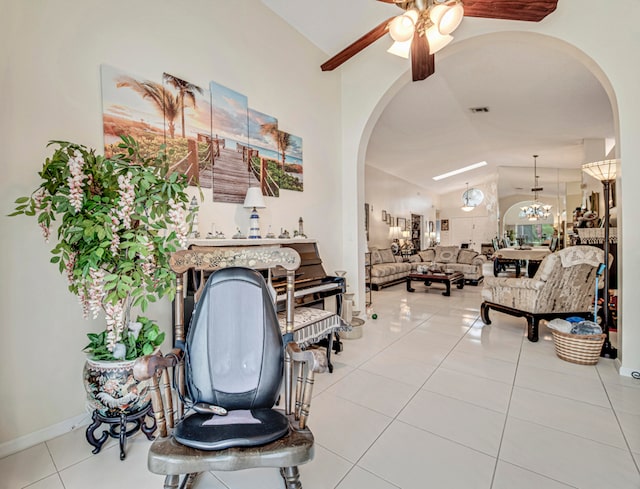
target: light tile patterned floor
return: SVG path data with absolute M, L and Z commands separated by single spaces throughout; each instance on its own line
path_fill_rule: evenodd
M 524 320 L 492 312 L 493 325 L 483 327 L 478 314 L 481 287 L 467 286 L 445 298 L 436 290 L 418 286 L 412 295 L 401 284 L 372 294 L 377 320 L 367 319 L 363 338 L 344 342 L 344 352 L 334 357 L 335 371 L 317 379 L 310 423 L 317 441 L 315 461 L 300 468 L 305 489 L 379 489 L 440 487 L 450 489 L 563 489 L 640 488 L 640 381 L 619 377 L 612 360 L 602 359 L 595 367 L 570 364 L 556 358 L 549 332 L 543 329 L 538 344 L 526 341 Z M 92 455 L 81 429 L 0 460 L 0 489 L 65 489 L 108 488 L 131 489 L 162 488 L 162 478 L 146 471 L 146 454 L 149 442 L 140 435 L 129 441 L 126 461 L 119 461 L 117 443 L 110 440 L 99 455 Z M 276 470 L 261 469 L 241 472 L 204 474 L 197 483 L 197 489 L 282 489 L 282 482 Z

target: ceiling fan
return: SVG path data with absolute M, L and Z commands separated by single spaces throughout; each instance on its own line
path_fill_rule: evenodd
M 538 22 L 556 9 L 558 0 L 463 0 L 376 0 L 382 2 L 395 4 L 405 11 L 403 14 L 389 18 L 321 65 L 322 71 L 331 71 L 389 32 L 395 42 L 388 52 L 407 58 L 410 53 L 413 81 L 424 80 L 435 72 L 434 54 L 453 39 L 451 34 L 458 26 L 464 16 Z

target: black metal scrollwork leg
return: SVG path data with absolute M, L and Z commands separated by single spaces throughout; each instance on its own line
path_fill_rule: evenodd
M 123 412 L 116 416 L 106 416 L 101 414 L 95 409 L 92 415 L 93 423 L 86 429 L 86 439 L 94 448 L 91 452 L 95 454 L 99 453 L 103 445 L 109 437 L 115 438 L 119 439 L 120 453 L 120 459 L 124 460 L 126 456 L 126 439 L 141 430 L 150 441 L 154 438 L 153 434 L 156 428 L 156 422 L 150 404 L 144 409 L 134 414 L 128 414 Z M 94 432 L 104 423 L 110 425 L 109 430 L 104 430 L 99 438 L 94 437 Z M 148 426 L 144 421 L 147 416 L 151 417 L 151 422 Z M 126 425 L 133 424 L 132 428 L 128 430 Z

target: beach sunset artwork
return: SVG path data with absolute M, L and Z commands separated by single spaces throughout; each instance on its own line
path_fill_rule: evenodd
M 210 155 L 211 140 L 210 107 L 208 91 L 188 82 L 168 74 L 163 75 L 162 82 L 139 77 L 107 65 L 101 65 L 103 108 L 103 122 L 105 155 L 109 156 L 120 151 L 118 147 L 120 136 L 127 135 L 137 140 L 142 157 L 155 157 L 164 145 L 169 158 L 169 163 L 172 170 L 187 174 L 191 184 L 196 185 L 200 178 L 200 169 L 209 170 L 209 178 L 204 180 L 204 186 L 211 181 L 211 159 Z
M 243 203 L 249 185 L 256 187 L 259 183 L 250 167 L 248 124 L 248 100 L 246 96 L 213 81 L 210 83 L 212 123 L 212 140 L 218 151 L 214 152 L 213 175 L 213 202 Z
M 101 65 L 101 76 L 103 111 L 103 123 L 105 154 L 108 157 L 121 150 L 117 147 L 121 136 L 125 135 L 134 137 L 140 145 L 142 156 L 147 157 L 155 155 L 160 147 L 164 142 L 164 110 L 162 104 L 156 102 L 149 97 L 142 97 L 138 92 L 127 87 L 135 85 L 144 86 L 161 94 L 163 89 L 160 82 L 145 79 L 127 73 L 107 65 Z
M 276 118 L 253 109 L 249 108 L 248 116 L 249 144 L 251 151 L 250 158 L 254 175 L 259 180 L 263 195 L 277 197 L 279 196 L 279 185 L 277 182 L 277 173 L 279 169 L 277 162 L 278 154 L 278 149 L 275 136 L 278 130 L 278 122 Z
M 278 183 L 281 189 L 296 191 L 303 191 L 303 165 L 302 138 L 283 131 L 279 130 L 272 135 L 276 139 L 277 151 L 277 163 L 279 170 L 277 177 Z
M 211 136 L 211 108 L 209 91 L 207 86 L 202 87 L 171 74 L 165 72 L 162 77 L 165 94 L 165 108 L 164 112 L 165 126 L 165 139 L 172 168 L 187 175 L 191 183 L 199 183 L 201 187 L 211 188 L 213 179 L 213 165 L 214 155 L 217 150 Z

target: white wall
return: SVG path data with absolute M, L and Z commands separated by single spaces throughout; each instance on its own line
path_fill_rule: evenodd
M 76 299 L 67 291 L 65 280 L 49 262 L 49 246 L 44 243 L 35 221 L 22 217 L 6 218 L 16 197 L 30 193 L 38 184 L 37 173 L 49 151 L 45 146 L 50 139 L 71 140 L 98 148 L 102 146 L 102 122 L 100 64 L 105 63 L 139 76 L 160 81 L 163 70 L 205 87 L 211 79 L 247 95 L 251 107 L 277 117 L 281 128 L 304 138 L 305 192 L 283 192 L 279 199 L 267 199 L 267 208 L 261 212 L 263 227 L 295 229 L 299 216 L 304 218 L 306 235 L 317 238 L 327 271 L 342 268 L 341 194 L 340 127 L 340 78 L 325 76 L 318 68 L 325 56 L 258 1 L 193 0 L 178 3 L 165 0 L 114 0 L 107 2 L 94 0 L 34 1 L 3 3 L 0 19 L 0 57 L 3 66 L 0 81 L 0 132 L 2 140 L 0 208 L 0 268 L 3 274 L 0 302 L 3 355 L 0 359 L 0 454 L 36 442 L 58 430 L 67 428 L 85 411 L 82 372 L 86 332 L 103 328 L 103 321 L 84 322 Z M 245 229 L 249 213 L 241 205 L 204 203 L 200 218 L 205 231 L 212 220 L 230 236 L 237 225 Z M 166 302 L 151 313 L 168 325 L 169 306 Z
M 389 225 L 382 221 L 382 209 L 394 216 L 409 219 L 412 213 L 422 215 L 425 223 L 430 220 L 435 222 L 435 208 L 436 202 L 426 189 L 369 166 L 365 166 L 365 200 L 373 209 L 370 214 L 369 222 L 370 230 L 369 247 L 385 248 L 389 247 L 391 240 L 389 236 Z M 426 230 L 426 224 L 423 224 L 423 234 Z
M 640 100 L 637 96 L 637 80 L 640 74 L 636 51 L 640 41 L 640 33 L 637 28 L 637 19 L 640 14 L 640 3 L 634 0 L 618 0 L 615 10 L 602 9 L 602 3 L 596 0 L 562 0 L 554 13 L 539 23 L 512 22 L 490 19 L 468 19 L 456 32 L 456 40 L 435 57 L 440 58 L 465 47 L 465 43 L 480 42 L 483 35 L 497 36 L 507 42 L 517 37 L 520 41 L 542 43 L 566 50 L 587 66 L 601 82 L 610 98 L 617 126 L 616 156 L 622 158 L 622 176 L 618 190 L 620 202 L 618 215 L 621 249 L 620 263 L 622 267 L 621 280 L 622 295 L 619 299 L 620 311 L 622 373 L 628 374 L 633 370 L 640 370 L 640 329 L 632 324 L 640 315 L 640 302 L 634 299 L 634 291 L 640 287 L 640 228 L 636 225 L 638 212 L 633 199 L 624 200 L 625 193 L 631 195 L 634 184 L 640 177 L 640 139 L 636 137 L 640 124 Z M 345 207 L 358 210 L 364 201 L 364 193 L 360 180 L 365 160 L 366 148 L 372 129 L 384 107 L 403 84 L 410 83 L 409 63 L 393 59 L 384 50 L 368 48 L 341 67 L 342 85 L 342 149 Z M 358 246 L 351 246 L 344 240 L 345 268 L 356 275 L 362 267 L 364 231 L 362 227 L 357 237 Z M 359 223 L 357 217 L 344 219 L 343 228 L 345 236 Z M 359 297 L 362 302 L 364 288 L 362 271 L 359 275 Z M 605 39 L 593 34 L 602 30 L 602 25 L 610 25 Z M 625 318 L 629 319 L 629 327 L 625 327 Z M 358 193 L 347 196 L 355 188 Z M 420 83 L 429 84 L 428 79 Z
M 440 219 L 449 220 L 449 231 L 442 231 L 440 241 L 441 245 L 460 245 L 465 242 L 472 248 L 479 252 L 483 243 L 489 243 L 496 234 L 498 209 L 497 183 L 497 175 L 491 175 L 484 178 L 483 182 L 475 184 L 470 183 L 469 188 L 476 188 L 482 191 L 484 195 L 484 201 L 471 211 L 466 212 L 461 209 L 463 203 L 462 196 L 466 190 L 466 186 L 455 191 L 440 195 L 439 214 Z

